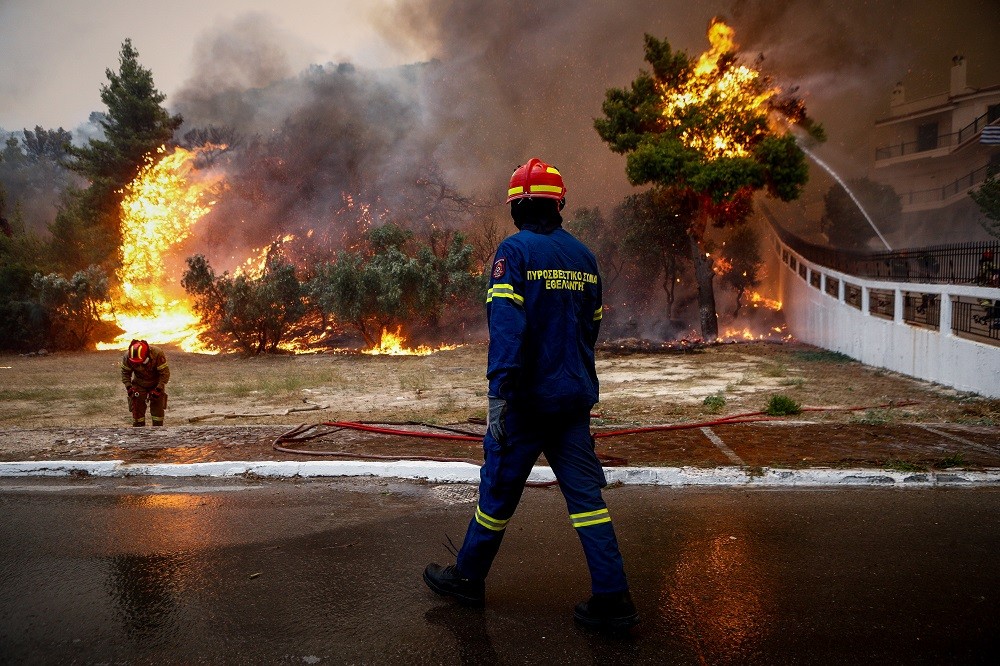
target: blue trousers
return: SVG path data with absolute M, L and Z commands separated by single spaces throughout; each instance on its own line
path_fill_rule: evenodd
M 502 541 L 506 527 L 520 500 L 527 478 L 540 454 L 544 454 L 558 480 L 568 508 L 571 524 L 577 529 L 590 571 L 593 594 L 623 592 L 628 588 L 618 544 L 608 511 L 601 492 L 607 481 L 596 455 L 589 427 L 589 410 L 566 413 L 538 413 L 511 407 L 506 416 L 507 441 L 501 445 L 488 431 L 484 440 L 485 461 L 480 474 L 479 501 L 457 559 L 457 569 L 466 577 L 479 580 L 486 578 Z

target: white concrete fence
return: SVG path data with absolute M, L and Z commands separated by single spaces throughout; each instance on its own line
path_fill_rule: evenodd
M 777 277 L 779 294 L 789 331 L 798 340 L 844 354 L 867 364 L 985 396 L 1000 398 L 1000 340 L 991 320 L 981 327 L 988 337 L 982 342 L 955 330 L 954 319 L 958 307 L 983 313 L 983 303 L 1000 301 L 1000 289 L 967 284 L 938 284 L 867 279 L 845 274 L 810 262 L 789 247 L 772 230 L 767 257 L 769 274 Z M 934 307 L 939 309 L 939 323 L 907 321 L 904 315 L 906 299 L 926 295 Z

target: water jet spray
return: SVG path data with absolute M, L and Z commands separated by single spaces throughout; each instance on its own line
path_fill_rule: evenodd
M 875 224 L 870 216 L 853 192 L 846 183 L 830 166 L 799 142 L 799 146 L 807 156 L 829 173 L 846 192 L 858 208 L 878 237 L 885 246 L 887 250 L 892 251 L 891 247 Z

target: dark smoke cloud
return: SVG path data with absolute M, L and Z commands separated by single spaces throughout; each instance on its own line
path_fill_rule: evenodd
M 888 111 L 888 97 L 895 81 L 905 80 L 909 97 L 946 91 L 950 56 L 961 50 L 970 60 L 970 85 L 997 84 L 998 58 L 994 44 L 998 13 L 996 0 L 923 1 L 807 0 L 780 3 L 752 0 L 697 3 L 658 0 L 612 3 L 597 0 L 492 2 L 460 0 L 401 0 L 382 22 L 385 41 L 429 55 L 429 62 L 393 70 L 367 71 L 343 64 L 318 65 L 294 76 L 288 70 L 293 46 L 258 17 L 242 19 L 209 35 L 198 47 L 196 73 L 173 99 L 188 127 L 230 126 L 245 140 L 229 159 L 231 190 L 213 213 L 207 234 L 215 241 L 234 234 L 257 246 L 280 232 L 325 226 L 340 234 L 345 191 L 387 210 L 412 194 L 417 173 L 436 168 L 461 191 L 499 204 L 511 170 L 536 155 L 559 166 L 567 178 L 569 208 L 597 205 L 608 211 L 633 189 L 625 180 L 623 158 L 610 152 L 592 129 L 607 88 L 626 86 L 645 65 L 642 59 L 643 32 L 667 38 L 673 47 L 695 56 L 707 48 L 705 33 L 710 18 L 722 14 L 736 29 L 736 38 L 748 61 L 762 53 L 764 68 L 783 87 L 797 86 L 813 117 L 826 126 L 830 140 L 818 150 L 846 179 L 866 174 L 872 149 L 867 138 L 873 122 Z M 814 169 L 815 188 L 803 204 L 812 211 L 830 182 Z

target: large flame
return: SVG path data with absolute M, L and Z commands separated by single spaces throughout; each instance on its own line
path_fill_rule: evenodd
M 746 138 L 737 126 L 749 114 L 767 116 L 766 102 L 777 94 L 778 90 L 766 87 L 759 72 L 747 66 L 730 61 L 729 57 L 735 53 L 734 30 L 719 19 L 714 19 L 709 27 L 708 36 L 711 48 L 700 56 L 688 81 L 677 89 L 663 89 L 664 106 L 663 117 L 668 124 L 676 125 L 689 107 L 699 105 L 711 99 L 717 100 L 719 113 L 712 123 L 697 123 L 696 127 L 687 128 L 679 136 L 687 146 L 706 152 L 709 158 L 747 156 Z
M 197 339 L 204 329 L 174 277 L 168 274 L 165 260 L 172 257 L 171 252 L 190 236 L 192 228 L 211 208 L 215 201 L 207 200 L 220 177 L 194 173 L 194 164 L 199 152 L 219 147 L 207 145 L 193 152 L 177 147 L 170 155 L 162 146 L 124 192 L 121 223 L 122 239 L 120 250 L 121 267 L 116 274 L 120 286 L 105 314 L 105 319 L 115 323 L 125 332 L 111 343 L 98 343 L 98 349 L 120 348 L 135 337 L 154 343 L 175 343 L 186 351 L 213 352 Z
M 396 332 L 390 332 L 383 327 L 379 344 L 363 351 L 363 353 L 373 355 L 429 355 L 437 351 L 456 349 L 459 345 L 444 345 L 434 348 L 423 345 L 413 348 L 407 347 L 405 337 L 401 334 L 401 326 L 396 328 Z

